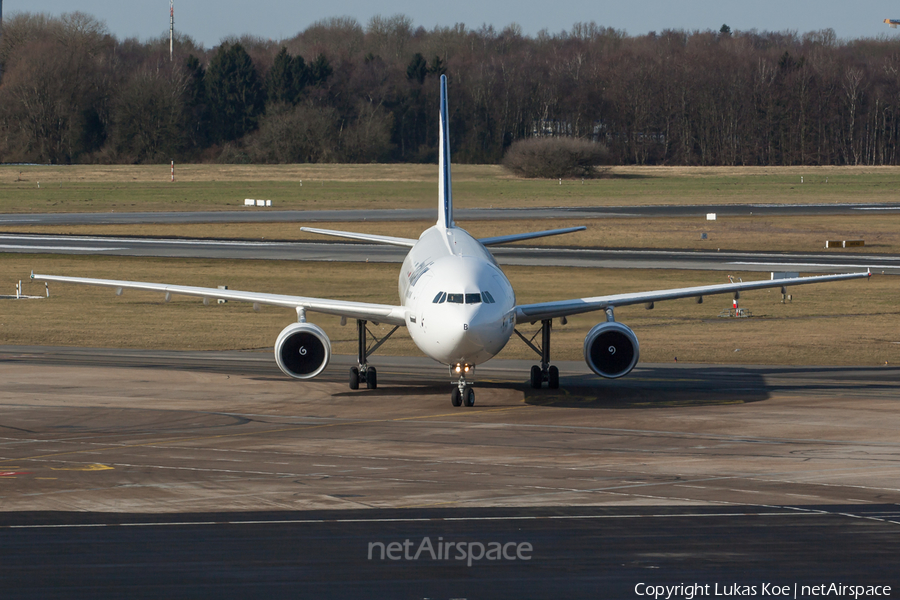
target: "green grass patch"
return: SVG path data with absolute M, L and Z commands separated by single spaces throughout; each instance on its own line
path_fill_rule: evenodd
M 282 165 L 272 166 L 192 165 L 176 166 L 176 181 L 171 183 L 169 166 L 6 166 L 0 167 L 0 213 L 63 212 L 230 210 L 241 208 L 244 198 L 271 199 L 276 209 L 326 209 L 426 208 L 434 205 L 437 194 L 437 167 L 433 165 Z M 615 167 L 604 178 L 588 180 L 541 180 L 517 179 L 494 165 L 454 165 L 453 173 L 455 205 L 464 208 L 486 207 L 591 206 L 666 204 L 895 202 L 900 188 L 900 167 L 797 167 L 767 168 Z
M 873 212 L 839 216 L 729 217 L 710 222 L 702 218 L 614 218 L 545 220 L 538 224 L 522 220 L 488 221 L 458 221 L 459 225 L 475 236 L 481 238 L 542 229 L 586 225 L 586 231 L 525 241 L 515 245 L 591 248 L 630 248 L 696 250 L 728 250 L 770 252 L 850 252 L 860 254 L 900 254 L 900 214 Z M 173 224 L 42 226 L 0 226 L 0 231 L 14 233 L 188 238 L 293 241 L 302 240 L 323 241 L 325 236 L 300 232 L 301 223 L 227 223 L 223 224 Z M 308 223 L 315 227 L 411 238 L 418 238 L 422 231 L 433 225 L 433 221 L 400 221 L 394 222 Z M 844 249 L 824 249 L 825 240 L 863 240 L 866 246 Z

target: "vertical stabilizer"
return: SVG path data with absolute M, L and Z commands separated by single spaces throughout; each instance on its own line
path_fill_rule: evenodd
M 447 99 L 447 76 L 442 74 L 441 79 L 440 113 L 439 152 L 439 209 L 437 226 L 445 228 L 454 228 L 451 184 L 450 165 L 449 134 Z

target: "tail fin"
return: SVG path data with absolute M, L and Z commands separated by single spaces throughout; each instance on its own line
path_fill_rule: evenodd
M 449 133 L 447 99 L 447 76 L 442 74 L 441 79 L 440 113 L 439 150 L 439 202 L 437 227 L 450 228 L 454 227 L 450 167 Z

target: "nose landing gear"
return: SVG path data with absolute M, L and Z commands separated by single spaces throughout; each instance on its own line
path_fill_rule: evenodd
M 460 377 L 457 382 L 450 382 L 456 386 L 451 393 L 451 402 L 454 407 L 458 407 L 464 404 L 467 408 L 475 406 L 475 393 L 470 381 L 465 378 L 467 374 L 474 374 L 474 366 L 457 364 L 455 367 L 451 367 L 451 375 L 456 374 Z

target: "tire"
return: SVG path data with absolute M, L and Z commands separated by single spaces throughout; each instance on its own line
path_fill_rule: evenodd
M 475 404 L 475 395 L 474 388 L 467 386 L 465 391 L 464 398 L 464 403 L 466 407 L 473 407 Z
M 351 367 L 349 375 L 349 386 L 351 390 L 357 390 L 359 387 L 359 372 L 357 367 Z
M 455 387 L 452 392 L 451 397 L 452 406 L 457 407 L 461 406 L 462 402 L 462 397 L 459 388 Z
M 530 385 L 534 389 L 541 389 L 542 385 L 542 373 L 540 367 L 536 365 L 531 367 Z
M 548 389 L 559 389 L 559 369 L 555 366 L 550 366 L 548 374 Z
M 366 384 L 368 389 L 377 389 L 377 373 L 375 368 L 369 367 L 366 372 Z

